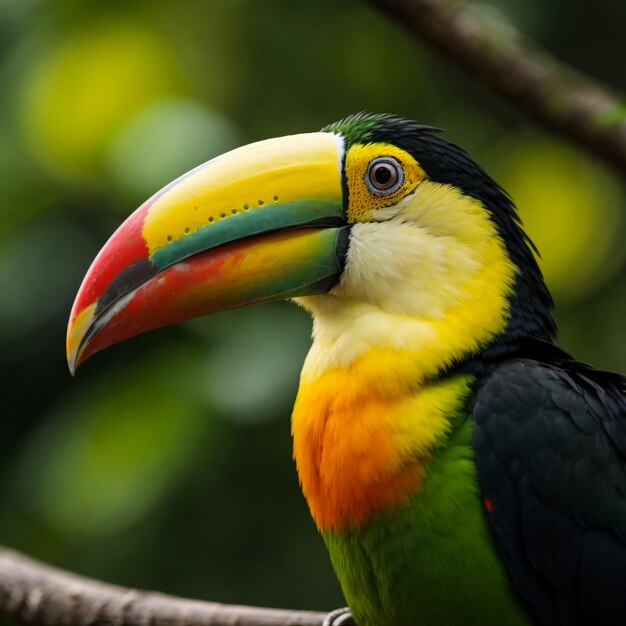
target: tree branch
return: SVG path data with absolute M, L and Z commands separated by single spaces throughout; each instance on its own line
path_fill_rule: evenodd
M 475 76 L 491 89 L 539 123 L 592 152 L 617 169 L 622 174 L 626 173 L 626 106 L 602 87 L 579 75 L 530 43 L 483 20 L 473 11 L 456 2 L 448 0 L 366 0 L 372 5 L 395 19 L 412 34 L 424 39 Z
M 43 564 L 14 551 L 0 547 L 0 613 L 15 618 L 22 623 L 42 626 L 321 626 L 325 613 L 282 610 L 230 605 L 177 598 L 163 594 L 120 587 L 79 576 Z

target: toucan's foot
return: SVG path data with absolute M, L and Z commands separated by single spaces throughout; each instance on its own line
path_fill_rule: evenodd
M 324 620 L 323 626 L 356 626 L 350 610 L 347 606 L 333 611 L 328 614 Z

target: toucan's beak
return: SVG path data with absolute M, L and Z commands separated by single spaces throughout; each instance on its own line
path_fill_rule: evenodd
M 206 163 L 177 179 L 142 205 L 115 232 L 94 260 L 76 296 L 67 331 L 67 360 L 71 371 L 95 352 L 142 332 L 205 314 L 256 303 L 327 292 L 336 283 L 343 268 L 348 236 L 344 218 L 342 179 L 343 141 L 332 133 L 313 133 L 268 140 L 242 147 Z

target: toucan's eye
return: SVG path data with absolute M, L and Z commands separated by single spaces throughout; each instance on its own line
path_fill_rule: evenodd
M 348 202 L 347 215 L 349 223 L 376 221 L 391 219 L 393 210 L 379 212 L 377 210 L 396 206 L 402 200 L 413 193 L 420 182 L 426 178 L 426 173 L 410 153 L 390 143 L 355 143 L 349 147 L 344 159 L 343 172 L 346 185 Z M 397 212 L 401 212 L 404 205 L 399 205 Z
M 388 195 L 393 193 L 401 187 L 404 181 L 404 174 L 401 164 L 394 158 L 385 156 L 376 158 L 369 163 L 365 178 L 366 185 L 371 192 L 377 195 Z

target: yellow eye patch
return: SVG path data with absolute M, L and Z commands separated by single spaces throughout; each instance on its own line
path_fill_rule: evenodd
M 347 153 L 345 163 L 345 172 L 349 195 L 347 215 L 349 223 L 373 221 L 377 209 L 394 205 L 412 190 L 426 175 L 424 171 L 413 157 L 403 150 L 390 144 L 380 143 L 351 146 Z M 390 193 L 375 192 L 365 180 L 369 173 L 370 162 L 381 157 L 389 157 L 400 165 L 403 175 L 401 184 Z

